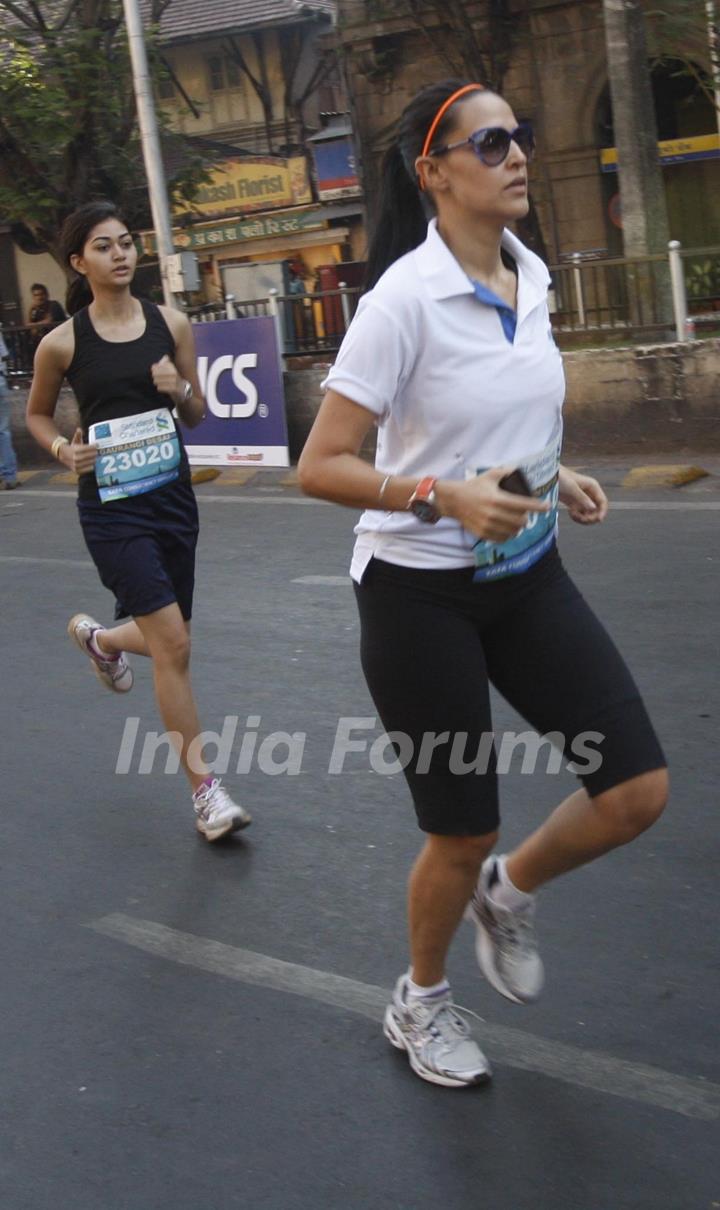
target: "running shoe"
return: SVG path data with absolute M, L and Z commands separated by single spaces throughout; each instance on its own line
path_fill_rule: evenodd
M 247 827 L 252 821 L 251 815 L 242 807 L 233 801 L 218 779 L 214 778 L 210 783 L 205 783 L 193 794 L 193 804 L 196 816 L 196 826 L 198 831 L 205 836 L 208 841 L 215 841 L 228 834 Z
M 417 1075 L 429 1082 L 447 1087 L 465 1087 L 485 1083 L 491 1078 L 491 1068 L 486 1058 L 472 1037 L 467 1023 L 459 1014 L 461 1010 L 453 1002 L 450 990 L 436 998 L 424 1000 L 408 996 L 408 974 L 399 978 L 384 1017 L 384 1034 L 395 1048 L 406 1051 L 411 1066 Z
M 465 917 L 476 926 L 476 955 L 480 969 L 495 990 L 515 1003 L 530 1003 L 538 998 L 544 982 L 543 964 L 538 952 L 534 925 L 535 899 L 520 911 L 503 907 L 494 902 L 488 889 L 498 857 L 492 856 L 484 862 L 475 892 L 466 910 Z
M 112 658 L 100 653 L 100 649 L 95 647 L 92 641 L 95 634 L 105 628 L 88 615 L 81 613 L 73 616 L 68 623 L 67 630 L 69 636 L 88 657 L 98 678 L 105 687 L 116 693 L 126 693 L 133 687 L 133 674 L 122 653 Z

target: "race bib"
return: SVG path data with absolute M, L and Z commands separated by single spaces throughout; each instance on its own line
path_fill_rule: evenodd
M 116 500 L 150 492 L 176 479 L 179 473 L 180 457 L 180 444 L 172 417 L 167 407 L 153 411 L 90 425 L 88 443 L 97 445 L 98 453 L 95 464 L 95 475 L 101 502 Z
M 481 539 L 473 546 L 476 570 L 473 578 L 475 582 L 487 581 L 521 573 L 527 570 L 547 552 L 555 541 L 557 530 L 560 455 L 562 436 L 560 431 L 541 452 L 527 457 L 518 463 L 530 486 L 534 497 L 551 505 L 548 513 L 530 513 L 527 524 L 517 536 L 503 543 L 495 543 Z M 479 468 L 476 473 L 483 473 L 483 468 Z

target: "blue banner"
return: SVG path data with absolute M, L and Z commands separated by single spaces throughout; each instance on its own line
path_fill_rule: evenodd
M 360 184 L 357 172 L 354 148 L 349 136 L 312 144 L 317 179 L 318 195 L 321 200 L 350 195 L 357 195 L 360 191 Z
M 262 317 L 193 324 L 197 357 L 198 377 L 207 402 L 206 416 L 194 430 L 180 425 L 191 465 L 289 467 L 289 458 L 284 393 L 274 317 Z

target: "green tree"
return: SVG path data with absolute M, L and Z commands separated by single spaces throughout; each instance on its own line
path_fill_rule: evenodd
M 132 225 L 151 225 L 121 0 L 64 0 L 41 4 L 31 0 L 0 0 L 0 206 L 0 215 L 11 224 L 17 240 L 30 249 L 47 250 L 62 265 L 57 236 L 63 220 L 75 207 L 95 198 L 109 198 L 118 204 Z M 191 196 L 193 185 L 203 177 L 201 161 L 191 150 L 191 143 L 165 130 L 165 139 L 178 166 L 169 173 L 172 196 Z M 148 55 L 158 78 L 164 70 L 157 46 L 157 22 L 171 0 L 151 0 Z
M 653 59 L 660 63 L 671 61 L 682 66 L 682 72 L 692 77 L 701 91 L 717 111 L 716 119 L 720 127 L 720 112 L 717 107 L 720 97 L 720 3 L 715 0 L 667 0 L 664 4 L 653 3 L 646 11 L 649 50 Z

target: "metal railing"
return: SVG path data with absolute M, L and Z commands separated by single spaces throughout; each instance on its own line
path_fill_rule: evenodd
M 34 353 L 38 343 L 38 335 L 36 329 L 27 326 L 9 327 L 2 327 L 3 338 L 8 351 L 8 358 L 6 364 L 6 372 L 9 380 L 27 376 L 32 373 Z
M 685 249 L 676 241 L 671 241 L 667 252 L 640 258 L 606 258 L 575 253 L 563 263 L 549 267 L 552 279 L 550 302 L 552 327 L 559 336 L 626 337 L 693 339 L 697 329 L 720 329 L 720 247 Z M 356 311 L 362 289 L 341 284 L 336 290 L 284 296 L 271 289 L 267 298 L 240 301 L 230 294 L 222 301 L 186 310 L 193 322 L 203 323 L 229 319 L 274 315 L 277 328 L 279 346 L 284 357 L 332 354 L 338 349 Z M 15 378 L 30 375 L 37 336 L 30 327 L 3 327 L 3 335 L 9 352 L 8 377 Z
M 282 295 L 272 289 L 266 299 L 239 300 L 229 293 L 223 301 L 188 310 L 188 314 L 194 322 L 202 322 L 267 315 L 275 315 L 280 349 L 284 356 L 298 356 L 336 352 L 339 347 L 355 312 L 361 291 L 358 287 L 348 287 L 341 284 L 338 289 L 304 294 Z
M 638 258 L 585 256 L 578 252 L 561 264 L 550 266 L 552 285 L 550 300 L 552 326 L 557 335 L 659 339 L 692 339 L 698 328 L 720 326 L 720 247 L 684 250 L 677 241 L 671 241 L 666 252 Z M 231 297 L 192 316 L 199 320 L 258 314 L 275 314 L 280 348 L 284 356 L 335 353 L 356 310 L 361 290 L 340 285 L 337 290 L 301 295 L 283 296 L 272 290 L 268 299 L 240 302 Z
M 670 241 L 667 252 L 636 258 L 596 258 L 577 253 L 561 264 L 552 266 L 551 319 L 557 334 L 620 335 L 635 337 L 670 336 L 680 340 L 693 338 L 696 327 L 720 325 L 720 314 L 714 314 L 720 306 L 720 247 L 684 250 L 678 241 Z

